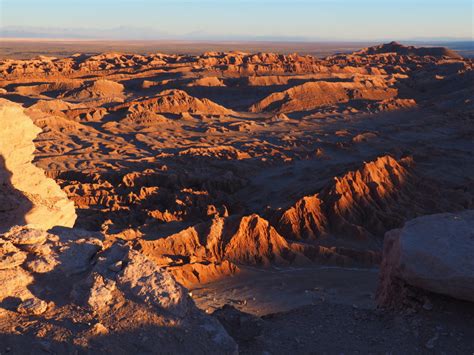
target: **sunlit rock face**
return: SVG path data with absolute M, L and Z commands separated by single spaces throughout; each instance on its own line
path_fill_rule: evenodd
M 414 162 L 412 158 L 408 157 L 397 160 L 387 154 L 372 161 L 364 162 L 361 167 L 333 179 L 320 193 L 309 196 L 305 196 L 284 212 L 278 222 L 278 228 L 282 234 L 293 239 L 302 240 L 319 240 L 332 234 L 360 241 L 383 237 L 384 233 L 391 229 L 402 225 L 404 221 L 418 215 L 440 212 L 444 210 L 455 210 L 463 208 L 463 204 L 454 197 L 444 200 L 441 193 L 430 181 L 420 179 L 414 172 Z
M 67 199 L 66 195 L 52 179 L 46 177 L 43 171 L 32 164 L 34 148 L 33 141 L 41 130 L 35 126 L 29 117 L 25 115 L 21 106 L 0 98 L 0 231 L 17 224 L 21 225 L 28 224 L 46 230 L 55 226 L 63 226 L 72 227 L 76 219 L 74 204 Z

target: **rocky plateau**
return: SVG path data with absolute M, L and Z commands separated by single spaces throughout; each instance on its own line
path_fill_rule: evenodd
M 472 262 L 474 227 L 474 86 L 473 61 L 445 48 L 417 48 L 393 42 L 348 53 L 320 58 L 295 54 L 216 52 L 192 55 L 106 53 L 59 58 L 43 56 L 29 60 L 8 59 L 0 61 L 0 285 L 0 352 L 29 353 L 288 353 L 294 341 L 303 353 L 319 350 L 332 352 L 398 352 L 397 344 L 409 333 L 403 351 L 459 353 L 472 352 L 474 273 Z M 337 342 L 338 331 L 355 331 L 351 348 Z M 361 342 L 383 324 L 394 325 L 379 331 L 387 341 Z M 330 330 L 317 328 L 314 317 L 327 320 Z M 450 313 L 443 318 L 429 316 L 431 310 Z M 373 282 L 373 270 L 380 268 L 380 281 Z M 352 276 L 359 285 L 349 288 Z

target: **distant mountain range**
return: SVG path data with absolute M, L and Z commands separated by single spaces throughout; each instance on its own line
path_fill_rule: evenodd
M 315 36 L 308 37 L 302 36 L 243 35 L 235 34 L 212 34 L 204 31 L 200 31 L 176 35 L 172 34 L 152 28 L 147 28 L 123 26 L 108 29 L 88 28 L 69 28 L 47 27 L 0 26 L 0 38 L 28 38 L 57 39 L 73 39 L 96 40 L 104 39 L 115 40 L 190 40 L 233 41 L 267 41 L 308 42 L 312 42 L 316 41 L 321 42 L 329 41 L 346 42 L 355 42 L 355 40 L 350 40 L 338 38 L 323 38 Z M 474 43 L 473 38 L 431 37 L 422 38 L 418 37 L 404 39 L 398 38 L 396 39 L 412 43 L 431 43 L 454 42 L 462 41 L 468 43 Z M 387 42 L 393 39 L 380 37 L 379 39 L 370 39 L 370 42 Z M 367 41 L 367 39 L 362 39 L 359 41 Z
M 125 26 L 107 29 L 87 28 L 59 28 L 6 26 L 4 27 L 0 27 L 0 37 L 5 38 L 36 38 L 59 39 L 116 39 L 131 40 L 135 39 L 139 40 L 156 39 L 163 39 L 170 36 L 168 34 L 153 29 L 143 28 L 125 27 Z

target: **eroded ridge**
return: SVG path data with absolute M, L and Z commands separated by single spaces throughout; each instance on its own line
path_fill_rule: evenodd
M 77 209 L 77 227 L 103 233 L 107 247 L 118 240 L 140 251 L 168 270 L 183 284 L 192 285 L 238 273 L 242 266 L 304 265 L 318 263 L 345 265 L 372 265 L 380 261 L 383 234 L 390 229 L 401 227 L 406 220 L 425 214 L 466 209 L 472 207 L 472 140 L 473 136 L 472 61 L 444 48 L 419 48 L 390 43 L 347 54 L 332 55 L 324 58 L 267 53 L 215 52 L 193 55 L 104 53 L 96 55 L 76 55 L 65 58 L 42 57 L 30 60 L 5 60 L 0 63 L 2 97 L 22 103 L 34 123 L 43 129 L 36 140 L 35 163 L 58 182 Z

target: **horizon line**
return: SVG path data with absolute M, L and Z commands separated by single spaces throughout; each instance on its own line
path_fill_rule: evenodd
M 395 38 L 373 39 L 287 39 L 283 38 L 267 39 L 262 39 L 249 37 L 248 39 L 243 38 L 237 39 L 195 38 L 167 38 L 145 39 L 135 38 L 129 39 L 125 38 L 103 37 L 92 38 L 74 37 L 4 37 L 0 36 L 0 41 L 11 42 L 20 41 L 39 41 L 43 42 L 47 41 L 56 42 L 100 42 L 104 41 L 119 42 L 157 42 L 180 43 L 269 43 L 299 43 L 303 44 L 334 43 L 352 43 L 356 44 L 361 43 L 377 43 L 404 42 L 420 43 L 433 42 L 474 42 L 473 38 L 456 37 L 450 38 L 411 38 Z

